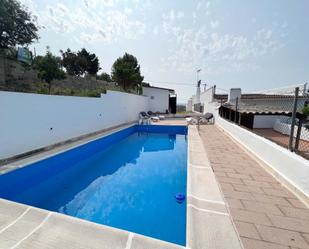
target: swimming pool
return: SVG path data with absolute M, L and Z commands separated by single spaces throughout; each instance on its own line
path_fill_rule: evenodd
M 177 193 L 186 193 L 187 161 L 187 143 L 186 138 L 187 130 L 186 126 L 175 126 L 135 125 L 130 127 L 43 160 L 31 164 L 27 166 L 0 176 L 0 197 L 45 209 L 58 212 L 102 224 L 107 225 L 182 245 L 186 244 L 186 201 L 180 203 L 174 198 Z

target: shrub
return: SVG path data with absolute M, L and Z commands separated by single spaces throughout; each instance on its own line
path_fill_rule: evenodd
M 307 117 L 309 116 L 309 106 L 304 106 L 301 111 L 301 113 Z

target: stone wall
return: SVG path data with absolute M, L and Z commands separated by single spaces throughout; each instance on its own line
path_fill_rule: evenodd
M 0 90 L 24 91 L 29 91 L 33 90 L 33 85 L 35 82 L 39 82 L 36 71 L 29 68 L 28 68 L 18 61 L 2 57 L 0 57 Z
M 43 89 L 47 90 L 46 83 L 42 82 L 38 77 L 38 71 L 25 66 L 24 64 L 18 61 L 2 57 L 0 57 L 0 90 L 9 91 L 27 92 L 38 93 L 44 92 Z M 54 80 L 52 83 L 52 93 L 58 93 L 80 91 L 93 91 L 98 90 L 100 93 L 104 89 L 120 90 L 121 89 L 114 84 L 116 83 L 110 83 L 100 80 L 98 80 L 94 77 L 79 77 L 67 75 L 66 79 L 60 80 Z

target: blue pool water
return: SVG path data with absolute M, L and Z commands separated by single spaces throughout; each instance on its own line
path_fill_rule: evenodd
M 102 224 L 119 228 L 179 244 L 185 245 L 186 231 L 186 200 L 182 203 L 176 202 L 175 196 L 178 192 L 186 194 L 187 153 L 186 128 L 179 126 L 134 126 L 109 136 L 78 147 L 12 172 L 0 176 L 0 197 L 73 216 Z

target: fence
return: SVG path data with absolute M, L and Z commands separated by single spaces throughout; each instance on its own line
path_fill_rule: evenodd
M 243 127 L 250 129 L 255 133 L 264 137 L 276 143 L 309 159 L 309 95 L 305 84 L 303 88 L 298 86 L 292 89 L 286 89 L 284 92 L 281 88 L 279 94 L 274 93 L 244 94 L 241 97 L 227 103 L 221 104 L 219 111 L 220 116 Z

